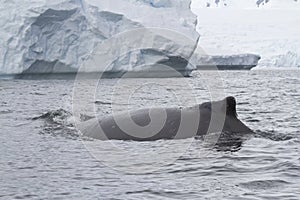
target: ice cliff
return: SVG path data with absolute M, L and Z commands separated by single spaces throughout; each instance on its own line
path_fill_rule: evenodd
M 1 14 L 0 23 L 1 29 L 0 44 L 0 74 L 41 73 L 58 73 L 75 72 L 82 66 L 87 72 L 96 71 L 138 71 L 145 65 L 164 64 L 189 73 L 192 68 L 187 62 L 197 46 L 199 35 L 195 30 L 197 21 L 196 16 L 190 11 L 190 0 L 68 0 L 55 0 L 51 1 L 41 0 L 28 1 L 8 0 L 0 0 L 0 8 Z M 126 43 L 126 34 L 121 37 L 122 41 L 114 39 L 110 47 L 101 48 L 103 43 L 125 32 L 129 33 L 135 30 L 148 30 L 148 26 L 152 28 L 144 35 L 150 38 L 135 38 L 134 42 L 138 43 L 147 41 L 146 49 L 136 49 L 132 52 L 135 44 Z M 109 55 L 110 63 L 108 67 L 96 61 L 100 51 L 103 57 L 104 53 Z M 161 31 L 152 31 L 157 30 L 168 30 L 166 35 Z M 186 41 L 175 38 L 186 37 Z M 127 48 L 126 45 L 132 46 Z M 94 65 L 89 67 L 88 64 Z

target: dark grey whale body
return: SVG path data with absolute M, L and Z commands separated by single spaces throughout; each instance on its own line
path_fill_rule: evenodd
M 107 116 L 98 119 L 94 118 L 82 123 L 79 128 L 83 135 L 97 139 L 104 140 L 108 139 L 125 140 L 146 141 L 150 141 L 162 139 L 180 139 L 206 135 L 207 133 L 220 132 L 226 132 L 243 134 L 254 132 L 244 124 L 237 118 L 236 107 L 236 101 L 234 97 L 227 97 L 220 101 L 206 102 L 202 104 L 187 108 L 165 108 L 143 109 L 132 111 L 129 113 L 121 113 Z M 154 126 L 147 128 L 152 121 L 150 112 L 160 114 L 163 110 L 166 113 L 164 123 L 158 128 Z M 142 131 L 136 131 L 136 126 L 140 127 Z M 180 124 L 184 124 L 183 129 Z M 131 121 L 134 125 L 130 124 Z M 154 130 L 159 130 L 155 132 Z

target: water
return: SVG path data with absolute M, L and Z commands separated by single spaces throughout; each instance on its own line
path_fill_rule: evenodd
M 299 129 L 300 103 L 300 70 L 292 71 L 250 71 L 220 72 L 218 76 L 222 78 L 222 85 L 218 82 L 208 91 L 211 73 L 194 72 L 193 77 L 188 79 L 179 78 L 159 79 L 127 79 L 121 85 L 126 87 L 115 91 L 116 100 L 111 98 L 112 87 L 117 83 L 117 79 L 106 79 L 99 82 L 95 99 L 89 99 L 96 106 L 98 115 L 104 115 L 111 112 L 112 101 L 116 103 L 118 110 L 151 106 L 184 106 L 193 104 L 195 100 L 200 103 L 210 99 L 213 95 L 217 98 L 232 95 L 236 97 L 238 102 L 237 109 L 239 118 L 255 131 L 255 135 L 244 141 L 241 147 L 233 149 L 204 148 L 202 142 L 192 139 L 169 141 L 163 140 L 151 142 L 115 141 L 98 141 L 80 137 L 74 126 L 72 111 L 73 80 L 0 80 L 0 122 L 1 126 L 0 141 L 0 167 L 0 199 L 170 199 L 300 199 L 300 169 L 300 133 Z M 132 86 L 136 88 L 128 100 L 123 98 Z M 92 146 L 102 146 L 99 152 L 90 152 Z M 93 113 L 82 113 L 82 120 L 89 118 Z M 191 85 L 187 89 L 185 80 Z M 122 156 L 116 149 L 122 150 Z M 178 103 L 180 98 L 185 103 Z

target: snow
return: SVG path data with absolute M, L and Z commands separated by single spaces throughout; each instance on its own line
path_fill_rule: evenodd
M 51 1 L 41 0 L 26 1 L 8 0 L 0 0 L 0 9 L 1 13 L 0 24 L 1 28 L 0 47 L 0 74 L 39 73 L 56 73 L 75 72 L 80 68 L 87 71 L 134 71 L 140 69 L 142 65 L 149 65 L 170 61 L 175 57 L 188 59 L 196 48 L 199 36 L 195 29 L 196 25 L 196 17 L 190 10 L 190 1 L 184 0 L 173 1 L 169 0 L 58 0 Z M 146 31 L 152 41 L 147 41 L 147 50 L 137 49 L 133 52 L 129 52 L 146 38 L 141 37 L 139 41 L 124 37 L 136 30 Z M 181 70 L 190 70 L 186 62 L 182 62 L 180 66 L 176 66 Z M 108 57 L 103 58 L 103 50 L 109 46 L 111 41 L 114 46 L 110 45 L 111 49 L 106 49 Z M 101 63 L 98 59 L 106 59 L 105 63 L 113 62 L 108 68 Z M 137 42 L 128 47 L 127 48 L 128 41 Z M 154 31 L 162 29 L 169 30 L 173 35 L 165 31 Z M 189 42 L 184 43 L 182 38 L 187 37 Z M 117 40 L 120 34 L 123 40 Z M 106 40 L 106 47 L 101 46 Z M 172 61 L 167 64 L 172 65 Z
M 192 10 L 198 17 L 197 31 L 201 34 L 197 51 L 204 52 L 211 55 L 225 55 L 251 53 L 260 55 L 261 59 L 256 68 L 279 67 L 300 67 L 300 1 L 288 0 L 284 1 L 278 0 L 271 0 L 267 3 L 261 4 L 258 8 L 256 1 L 246 0 L 235 0 L 227 1 L 227 7 L 215 6 L 215 1 L 211 1 L 211 6 L 208 8 L 204 6 L 208 1 L 194 0 L 192 4 Z M 220 1 L 221 3 L 226 1 Z

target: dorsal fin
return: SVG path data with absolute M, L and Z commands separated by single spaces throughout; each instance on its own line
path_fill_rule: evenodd
M 234 97 L 230 96 L 229 96 L 225 98 L 226 102 L 226 114 L 229 115 L 236 117 L 237 117 L 236 106 L 236 101 Z

